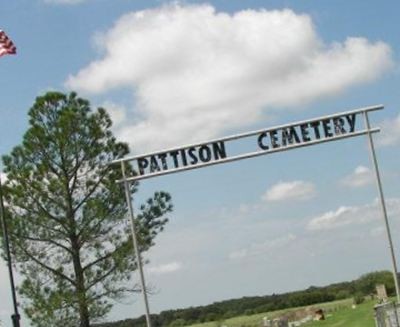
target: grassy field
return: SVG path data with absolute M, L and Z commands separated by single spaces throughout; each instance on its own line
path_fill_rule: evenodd
M 327 317 L 326 321 L 315 321 L 302 326 L 309 327 L 369 327 L 375 327 L 373 312 L 373 308 L 376 302 L 377 301 L 368 301 L 364 303 L 359 305 L 358 305 L 356 309 L 352 309 L 351 307 L 343 308 L 332 313 L 332 315 Z
M 373 308 L 375 301 L 367 301 L 359 305 L 354 309 L 351 308 L 353 302 L 352 298 L 347 300 L 335 301 L 334 302 L 318 304 L 311 306 L 317 308 L 321 308 L 328 315 L 326 321 L 316 321 L 304 324 L 301 326 L 308 327 L 374 327 Z M 260 327 L 263 317 L 274 318 L 290 311 L 295 311 L 303 308 L 293 308 L 291 309 L 283 310 L 246 316 L 240 316 L 222 321 L 191 325 L 190 327 L 218 327 L 222 326 L 233 327 Z

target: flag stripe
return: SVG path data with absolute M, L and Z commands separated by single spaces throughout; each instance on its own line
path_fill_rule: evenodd
M 13 43 L 8 37 L 5 33 L 4 31 L 0 30 L 0 56 L 2 56 L 8 54 L 16 54 L 16 47 Z

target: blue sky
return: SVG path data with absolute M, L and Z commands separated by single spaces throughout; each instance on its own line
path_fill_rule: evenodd
M 181 2 L 108 0 L 20 0 L 0 2 L 1 27 L 13 39 L 18 49 L 18 56 L 1 57 L 1 103 L 0 153 L 7 153 L 20 142 L 27 125 L 27 112 L 36 96 L 49 90 L 76 91 L 96 106 L 105 106 L 115 122 L 114 131 L 119 139 L 131 143 L 134 154 L 314 117 L 380 103 L 385 104 L 385 110 L 371 114 L 372 125 L 382 127 L 382 135 L 376 136 L 377 150 L 395 246 L 399 250 L 400 221 L 399 157 L 400 131 L 400 86 L 398 16 L 399 4 L 395 2 L 349 1 L 198 1 Z M 391 267 L 365 138 L 356 138 L 144 181 L 134 201 L 136 206 L 156 190 L 167 190 L 173 195 L 175 210 L 166 229 L 145 257 L 149 262 L 145 267 L 147 281 L 157 290 L 150 298 L 151 311 L 205 304 L 228 298 L 281 292 L 355 278 L 363 273 Z M 115 305 L 109 320 L 138 316 L 144 312 L 141 297 L 137 297 Z M 1 320 L 8 327 L 11 304 L 6 269 L 3 263 L 0 269 Z M 238 150 L 246 152 L 246 144 L 238 144 Z

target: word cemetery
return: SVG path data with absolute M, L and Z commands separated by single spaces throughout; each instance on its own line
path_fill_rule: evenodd
M 346 115 L 342 117 L 337 117 L 330 119 L 318 120 L 297 125 L 276 129 L 269 130 L 268 132 L 262 132 L 258 138 L 258 145 L 261 149 L 266 150 L 273 148 L 285 147 L 289 145 L 312 141 L 313 139 L 318 140 L 322 138 L 329 138 L 335 136 L 346 134 L 353 133 L 355 129 L 356 118 L 356 114 L 352 114 L 350 115 Z
M 132 181 L 192 169 L 243 159 L 315 144 L 371 133 L 378 132 L 379 128 L 356 131 L 358 119 L 369 111 L 382 109 L 382 106 L 375 106 L 351 111 L 284 125 L 227 137 L 207 142 L 199 143 L 138 156 L 122 160 L 133 162 L 133 167 L 137 174 L 127 179 Z M 252 137 L 254 148 L 251 152 L 231 155 L 227 147 L 233 140 Z

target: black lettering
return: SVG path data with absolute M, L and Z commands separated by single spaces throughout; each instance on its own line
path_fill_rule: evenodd
M 260 134 L 258 138 L 258 143 L 259 147 L 263 150 L 267 150 L 269 149 L 268 145 L 267 145 L 263 143 L 263 138 L 264 140 L 267 136 L 266 132 L 264 132 Z
M 325 137 L 331 137 L 334 135 L 331 132 L 331 130 L 330 119 L 324 119 L 326 120 L 322 120 L 323 129 L 324 131 Z
M 306 122 L 305 124 L 301 124 L 300 126 L 303 142 L 306 142 L 311 141 L 311 137 L 310 139 L 309 134 L 308 128 L 309 126 Z
M 158 154 L 158 158 L 160 159 L 162 164 L 163 170 L 168 170 L 168 167 L 166 157 L 167 157 L 166 153 L 160 153 L 162 154 Z
M 183 165 L 186 166 L 188 165 L 186 155 L 185 150 L 180 150 L 182 161 Z
M 281 146 L 277 143 L 278 141 L 277 132 L 276 130 L 273 130 L 269 131 L 270 138 L 271 140 L 271 144 L 273 148 L 278 148 Z
M 316 139 L 320 139 L 321 138 L 320 131 L 319 132 L 320 121 L 315 121 L 310 123 L 311 127 L 313 127 L 314 131 L 314 132 Z
M 293 142 L 293 140 L 288 130 L 286 129 L 282 129 L 281 131 L 281 135 L 282 145 L 285 146 L 289 143 L 290 144 L 294 143 Z
M 158 164 L 157 160 L 155 156 L 151 156 L 150 159 L 150 171 L 151 173 L 156 172 L 161 170 Z
M 145 170 L 148 166 L 149 163 L 147 159 L 145 158 L 138 158 L 137 161 L 139 170 L 139 174 L 142 175 L 146 174 L 145 173 Z
M 300 143 L 300 139 L 296 131 L 295 127 L 291 126 L 293 127 L 290 127 L 290 132 L 289 137 L 291 145 L 293 143 L 293 139 L 294 139 L 296 143 Z
M 294 127 L 289 127 L 291 128 L 283 128 L 281 131 L 282 145 L 285 146 L 292 144 L 295 142 L 300 144 L 300 140 Z
M 350 126 L 350 130 L 349 132 L 351 133 L 355 131 L 356 115 L 357 114 L 354 114 L 350 115 L 346 115 L 346 118 Z
M 343 118 L 339 117 L 335 118 L 333 118 L 334 130 L 336 135 L 346 134 L 346 131 L 344 127 L 345 122 Z
M 178 157 L 177 159 L 179 153 L 177 152 L 179 151 L 172 151 L 170 153 L 169 151 L 169 155 L 173 158 L 174 165 L 176 169 L 177 168 L 179 167 Z
M 206 145 L 204 145 L 200 147 L 198 151 L 200 160 L 203 162 L 207 162 L 211 160 L 211 152 L 210 148 Z
M 198 163 L 198 159 L 196 155 L 195 154 L 196 149 L 195 148 L 191 148 L 188 150 L 188 154 L 191 159 L 190 164 L 193 165 L 197 164 Z
M 221 142 L 216 142 L 212 144 L 213 147 L 214 157 L 216 160 L 225 158 L 227 157 L 226 153 L 225 144 L 222 140 Z

